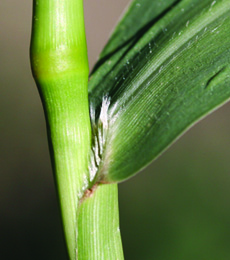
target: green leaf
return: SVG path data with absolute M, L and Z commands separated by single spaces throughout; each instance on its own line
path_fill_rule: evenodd
M 89 85 L 89 96 L 91 107 L 91 118 L 94 136 L 94 157 L 92 161 L 92 172 L 97 173 L 97 180 L 104 182 L 111 182 L 122 181 L 128 178 L 144 167 L 159 155 L 186 130 L 208 113 L 227 101 L 230 96 L 230 40 L 229 36 L 230 22 L 230 6 L 228 0 L 193 0 L 169 1 L 143 0 L 133 2 L 110 39 L 92 73 Z

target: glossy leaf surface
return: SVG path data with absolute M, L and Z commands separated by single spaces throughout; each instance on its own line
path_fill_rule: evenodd
M 94 158 L 92 162 L 92 172 L 97 172 L 98 180 L 113 182 L 125 180 L 140 170 L 158 156 L 189 127 L 205 115 L 228 100 L 230 96 L 230 39 L 229 35 L 230 23 L 230 6 L 228 0 L 218 0 L 214 1 L 206 0 L 166 0 L 162 1 L 152 0 L 133 1 L 133 2 L 111 37 L 92 73 L 89 85 L 89 96 L 91 107 L 91 118 L 94 134 Z

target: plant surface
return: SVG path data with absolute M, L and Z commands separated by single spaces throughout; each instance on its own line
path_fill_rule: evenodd
M 229 10 L 230 6 L 227 0 L 212 1 L 208 0 L 165 0 L 159 1 L 141 0 L 132 2 L 109 40 L 92 72 L 88 83 L 88 67 L 84 25 L 82 0 L 34 0 L 33 28 L 31 48 L 31 59 L 33 74 L 40 92 L 46 116 L 50 148 L 69 255 L 71 260 L 102 259 L 123 259 L 119 227 L 117 193 L 117 183 L 132 176 L 158 156 L 187 129 L 204 116 L 228 100 L 230 96 L 230 79 L 229 74 L 230 42 L 227 36 L 230 26 Z

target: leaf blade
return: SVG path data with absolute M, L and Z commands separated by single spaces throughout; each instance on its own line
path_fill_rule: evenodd
M 230 43 L 228 39 L 228 28 L 230 28 L 230 21 L 228 14 L 230 8 L 227 1 L 211 1 L 207 0 L 200 2 L 196 0 L 186 0 L 177 2 L 172 9 L 168 9 L 164 16 L 149 28 L 136 43 L 123 53 L 120 49 L 113 57 L 114 61 L 119 54 L 123 56 L 107 74 L 102 73 L 100 89 L 98 89 L 97 81 L 92 80 L 91 85 L 90 99 L 93 107 L 100 114 L 101 105 L 99 96 L 109 96 L 110 102 L 108 112 L 108 124 L 106 140 L 101 162 L 98 170 L 101 177 L 107 181 L 121 181 L 128 178 L 148 164 L 166 149 L 174 140 L 199 119 L 229 99 L 230 95 L 230 71 L 229 67 L 230 61 Z M 96 72 L 99 76 L 102 66 Z

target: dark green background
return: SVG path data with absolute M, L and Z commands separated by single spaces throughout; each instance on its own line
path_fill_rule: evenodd
M 126 260 L 207 260 L 230 260 L 230 124 L 229 119 L 230 105 L 226 105 L 193 128 L 175 144 L 159 159 L 140 174 L 119 186 L 120 196 L 120 213 L 121 229 Z M 17 259 L 62 260 L 66 259 L 60 220 L 53 181 L 47 145 L 44 118 L 42 108 L 38 94 L 30 72 L 28 48 L 30 37 L 32 1 L 24 0 L 17 1 L 9 0 L 0 0 L 0 259 L 6 260 Z M 85 0 L 86 21 L 90 66 L 94 64 L 99 53 L 122 10 L 128 1 L 120 0 Z

